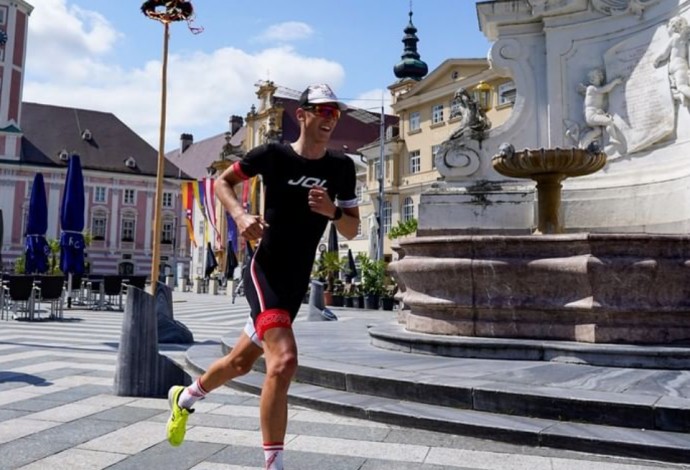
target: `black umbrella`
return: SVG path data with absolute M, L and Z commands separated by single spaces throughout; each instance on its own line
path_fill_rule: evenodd
M 333 252 L 338 253 L 339 249 L 338 248 L 338 239 L 337 230 L 335 224 L 331 222 L 329 234 L 327 252 Z
M 45 273 L 48 269 L 48 255 L 51 253 L 45 237 L 47 229 L 48 221 L 47 199 L 45 190 L 44 179 L 42 173 L 37 173 L 34 178 L 30 199 L 26 233 L 25 252 L 25 271 L 27 274 L 40 273 Z
M 234 249 L 233 242 L 229 240 L 227 249 L 225 271 L 225 276 L 226 280 L 232 280 L 234 277 L 234 272 L 235 268 L 239 265 Z
M 350 283 L 357 277 L 358 271 L 357 273 L 356 263 L 351 249 L 348 249 L 348 273 L 346 276 L 346 281 Z
M 205 275 L 206 278 L 209 278 L 212 272 L 218 267 L 218 263 L 210 243 L 209 241 L 207 244 L 206 256 Z

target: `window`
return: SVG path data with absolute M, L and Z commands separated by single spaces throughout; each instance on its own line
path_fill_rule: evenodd
M 504 105 L 511 104 L 515 102 L 516 94 L 516 89 L 514 81 L 509 81 L 498 86 L 498 106 Z
M 121 232 L 121 241 L 126 242 L 134 242 L 135 224 L 135 219 L 133 215 L 129 214 L 124 214 L 122 219 Z
M 107 220 L 107 214 L 105 210 L 101 209 L 97 209 L 93 211 L 91 222 L 91 229 L 92 235 L 94 240 L 103 240 L 105 239 Z
M 162 244 L 172 244 L 174 237 L 174 221 L 168 218 L 163 220 L 162 224 L 161 241 Z
M 411 112 L 409 118 L 409 130 L 411 131 L 415 131 L 420 129 L 421 120 L 420 116 L 420 112 Z
M 362 226 L 361 222 L 359 222 L 357 228 L 357 232 L 356 236 L 359 237 L 363 236 L 362 235 Z
M 381 170 L 380 159 L 378 159 L 373 162 L 374 168 L 374 175 L 376 180 L 379 180 L 381 177 Z
M 432 124 L 437 124 L 443 122 L 444 118 L 444 106 L 441 104 L 437 104 L 432 107 Z
M 432 154 L 431 163 L 431 168 L 434 169 L 436 168 L 436 157 L 441 147 L 440 143 L 436 145 L 432 145 L 431 150 L 431 156 Z
M 94 190 L 94 200 L 93 198 L 94 203 L 105 203 L 106 201 L 106 188 L 104 187 L 95 187 Z
M 392 212 L 391 205 L 390 201 L 385 201 L 383 208 L 383 226 L 384 234 L 387 234 L 390 230 L 392 223 Z
M 356 190 L 356 194 L 357 200 L 359 203 L 363 202 L 363 189 L 362 185 L 358 184 L 357 183 Z
M 124 190 L 124 194 L 123 203 L 126 205 L 134 205 L 135 203 L 135 190 L 133 189 L 126 189 Z
M 412 174 L 420 172 L 421 168 L 421 158 L 419 150 L 409 151 L 409 173 Z
M 411 197 L 405 197 L 402 208 L 402 217 L 403 221 L 408 221 L 414 217 L 414 203 Z
M 164 192 L 162 198 L 162 207 L 167 208 L 172 208 L 173 206 L 173 193 L 169 192 Z

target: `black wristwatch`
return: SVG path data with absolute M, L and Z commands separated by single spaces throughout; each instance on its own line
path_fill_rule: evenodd
M 329 220 L 334 221 L 336 221 L 342 218 L 343 214 L 343 212 L 341 208 L 337 206 L 334 214 L 332 218 L 329 218 Z

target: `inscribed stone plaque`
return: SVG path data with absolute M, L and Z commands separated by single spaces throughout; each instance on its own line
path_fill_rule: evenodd
M 615 123 L 622 132 L 627 142 L 627 153 L 630 154 L 648 147 L 673 132 L 675 124 L 673 98 L 671 92 L 667 66 L 654 67 L 654 59 L 663 49 L 668 39 L 665 27 L 661 26 L 655 30 L 645 31 L 615 45 L 604 54 L 607 82 L 619 76 L 625 81 L 623 87 L 618 87 L 609 95 L 609 113 L 613 115 Z

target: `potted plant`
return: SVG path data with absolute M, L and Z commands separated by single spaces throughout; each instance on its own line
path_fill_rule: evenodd
M 345 267 L 337 252 L 324 252 L 319 260 L 318 266 L 319 278 L 325 279 L 326 284 L 326 288 L 324 292 L 324 301 L 326 305 L 333 305 L 332 297 L 336 288 L 335 284 L 340 272 Z
M 384 292 L 385 268 L 385 263 L 381 260 L 373 261 L 366 255 L 360 256 L 361 272 L 361 280 L 362 278 L 361 288 L 364 295 L 364 308 L 371 309 L 378 309 L 379 299 Z
M 339 279 L 335 279 L 332 287 L 331 296 L 331 305 L 337 307 L 344 307 L 344 286 L 343 282 Z
M 395 282 L 392 278 L 388 278 L 388 281 L 381 296 L 381 309 L 388 311 L 392 311 L 395 303 L 394 296 L 397 290 L 397 286 Z

